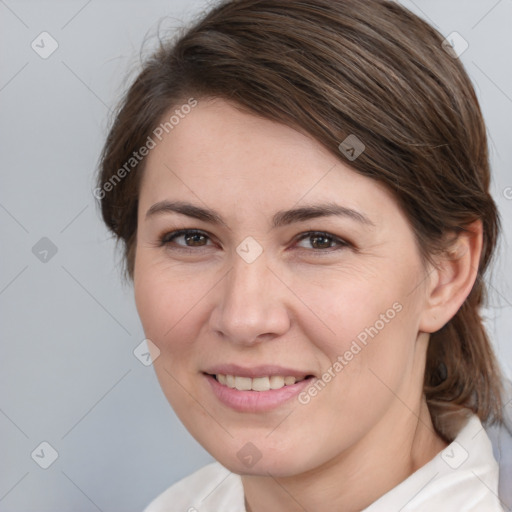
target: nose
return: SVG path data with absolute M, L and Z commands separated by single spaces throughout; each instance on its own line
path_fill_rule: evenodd
M 234 343 L 241 345 L 251 345 L 276 338 L 287 332 L 290 327 L 289 313 L 286 302 L 287 301 L 286 288 L 269 267 L 263 253 L 255 262 L 248 263 L 236 255 L 234 263 L 231 269 L 216 289 L 216 302 L 210 318 L 210 325 L 216 334 Z

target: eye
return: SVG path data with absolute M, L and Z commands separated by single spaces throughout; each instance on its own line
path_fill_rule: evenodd
M 171 249 L 190 251 L 195 252 L 194 248 L 207 247 L 213 245 L 212 239 L 206 232 L 195 229 L 182 229 L 177 231 L 165 233 L 159 237 L 159 246 L 165 246 Z M 325 253 L 339 250 L 351 246 L 351 244 L 332 234 L 325 232 L 316 231 L 303 233 L 297 236 L 295 240 L 298 247 L 302 249 L 308 249 L 308 252 L 319 253 Z
M 202 247 L 213 244 L 207 242 L 212 240 L 210 238 L 205 232 L 194 229 L 184 229 L 164 234 L 158 239 L 161 246 L 175 245 L 179 248 L 184 248 L 184 249 L 196 247 Z M 181 239 L 182 243 L 178 243 Z
M 309 232 L 299 235 L 297 240 L 300 247 L 305 248 L 309 248 L 299 244 L 305 241 L 312 249 L 318 252 L 326 252 L 330 249 L 337 250 L 350 246 L 349 243 L 329 233 L 323 232 L 318 232 Z

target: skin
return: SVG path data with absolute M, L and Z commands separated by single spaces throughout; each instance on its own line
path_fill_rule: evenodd
M 434 431 L 422 390 L 428 334 L 441 328 L 456 312 L 473 287 L 481 248 L 481 225 L 476 223 L 456 241 L 451 255 L 439 256 L 435 266 L 423 266 L 411 227 L 392 194 L 376 182 L 353 171 L 341 153 L 338 159 L 313 139 L 286 126 L 245 113 L 223 99 L 203 100 L 148 155 L 140 190 L 134 285 L 136 304 L 146 335 L 161 351 L 153 365 L 164 393 L 181 421 L 200 444 L 224 466 L 241 475 L 248 509 L 253 512 L 316 510 L 360 511 L 430 460 L 447 445 Z M 278 364 L 321 377 L 365 328 L 371 326 L 396 302 L 403 308 L 307 405 L 292 399 L 275 410 L 263 413 L 237 412 L 219 402 L 201 372 L 215 364 L 232 363 L 247 367 L 263 364 Z M 325 216 L 271 229 L 271 219 L 275 212 L 330 201 L 361 212 L 372 224 L 361 223 L 347 217 Z M 218 225 L 172 212 L 146 217 L 147 209 L 161 200 L 184 201 L 219 212 L 225 223 Z M 256 239 L 264 251 L 253 263 L 247 263 L 235 250 L 248 235 Z M 162 247 L 159 236 L 183 228 L 202 230 L 207 237 L 178 238 Z M 236 454 L 249 441 L 261 452 L 261 458 L 251 469 L 244 465 Z M 308 237 L 298 240 L 297 236 L 313 230 L 331 233 L 335 241 Z M 336 237 L 349 242 L 348 246 L 337 244 Z

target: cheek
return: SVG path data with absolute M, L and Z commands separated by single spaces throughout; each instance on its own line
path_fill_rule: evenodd
M 393 282 L 390 286 L 383 271 L 378 279 L 374 275 L 369 278 L 360 271 L 355 273 L 326 272 L 321 282 L 312 286 L 311 281 L 298 279 L 292 286 L 295 292 L 310 309 L 308 313 L 299 320 L 309 339 L 318 346 L 331 360 L 351 349 L 356 341 L 361 347 L 369 346 L 371 340 L 385 337 L 395 331 L 404 310 L 404 295 L 401 289 L 401 283 Z M 354 352 L 358 351 L 358 347 L 354 347 Z M 389 336 L 393 340 L 395 336 Z
M 418 324 L 419 300 L 411 293 L 411 283 L 419 276 L 415 268 L 403 269 L 400 273 L 390 265 L 370 279 L 366 279 L 362 273 L 342 276 L 323 280 L 324 286 L 309 287 L 296 285 L 305 303 L 312 304 L 315 315 L 308 314 L 309 320 L 302 323 L 302 327 L 307 337 L 325 357 L 322 361 L 323 378 L 333 394 L 330 398 L 335 409 L 354 408 L 355 414 L 361 403 L 372 403 L 386 401 L 391 391 L 387 388 L 395 389 L 400 385 L 400 381 L 411 366 L 414 355 Z
M 160 352 L 153 365 L 161 387 L 170 404 L 186 425 L 189 412 L 201 413 L 195 406 L 188 393 L 183 390 L 191 388 L 190 380 L 194 375 L 196 362 L 195 344 L 190 341 L 198 338 L 198 331 L 202 321 L 198 316 L 201 310 L 200 301 L 205 292 L 204 288 L 199 289 L 198 279 L 191 279 L 184 275 L 179 276 L 175 273 L 166 272 L 158 265 L 143 266 L 140 260 L 134 279 L 134 289 L 136 306 L 146 337 L 156 345 Z
M 199 304 L 204 293 L 204 283 L 199 279 L 188 276 L 183 273 L 165 271 L 156 265 L 144 265 L 144 261 L 141 261 L 136 269 L 134 284 L 134 288 L 136 307 L 146 335 L 150 339 L 163 351 L 172 348 L 177 349 L 184 344 L 179 342 L 191 336 L 191 331 L 197 323 L 195 316 L 199 310 L 194 307 Z

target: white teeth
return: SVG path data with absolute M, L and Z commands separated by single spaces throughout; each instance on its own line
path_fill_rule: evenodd
M 246 391 L 250 390 L 257 391 L 266 391 L 280 389 L 285 386 L 294 385 L 298 380 L 292 376 L 269 376 L 253 378 L 229 375 L 217 374 L 216 378 L 219 383 L 230 388 L 235 388 L 241 391 Z
M 251 390 L 252 386 L 252 379 L 247 377 L 242 377 L 236 376 L 235 379 L 235 388 L 238 390 L 242 391 Z
M 227 386 L 231 388 L 235 388 L 235 377 L 231 375 L 226 375 L 226 382 Z
M 270 379 L 270 388 L 273 389 L 279 389 L 285 386 L 285 377 L 277 376 L 271 376 Z
M 252 382 L 251 389 L 255 391 L 266 391 L 270 390 L 270 386 L 269 377 L 260 377 L 252 379 Z

